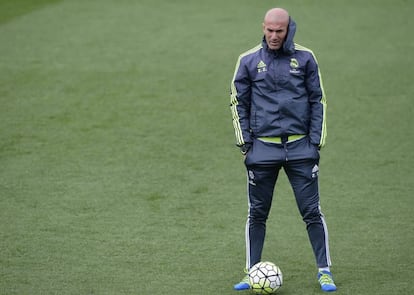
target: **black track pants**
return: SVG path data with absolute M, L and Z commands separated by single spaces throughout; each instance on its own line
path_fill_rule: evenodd
M 249 209 L 246 227 L 246 268 L 248 269 L 256 263 L 260 261 L 264 244 L 266 228 L 266 223 L 272 203 L 274 190 L 280 170 L 283 168 L 293 189 L 299 211 L 305 224 L 318 267 L 324 267 L 331 264 L 330 259 L 328 241 L 328 233 L 325 221 L 320 209 L 319 199 L 318 174 L 319 155 L 317 148 L 307 143 L 309 139 L 305 138 L 296 142 L 281 144 L 269 144 L 258 141 L 253 144 L 253 148 L 249 152 L 245 161 L 248 175 L 248 195 Z M 293 159 L 289 159 L 289 155 L 294 155 Z

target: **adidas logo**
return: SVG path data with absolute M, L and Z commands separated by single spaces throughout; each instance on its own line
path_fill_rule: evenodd
M 262 60 L 258 63 L 257 68 L 261 68 L 266 67 L 266 65 Z
M 250 170 L 248 172 L 249 184 L 253 185 L 254 186 L 256 185 L 255 180 L 254 172 Z
M 267 70 L 267 65 L 261 60 L 257 65 L 257 72 L 259 73 L 268 71 Z
M 315 165 L 312 170 L 312 178 L 317 178 L 319 173 L 319 169 L 318 165 Z

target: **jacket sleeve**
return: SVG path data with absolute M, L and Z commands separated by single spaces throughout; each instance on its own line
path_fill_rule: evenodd
M 312 56 L 307 67 L 306 80 L 306 86 L 308 94 L 311 111 L 310 128 L 309 132 L 311 143 L 316 145 L 320 147 L 324 147 L 327 134 L 326 125 L 326 113 L 327 105 L 325 93 L 323 87 L 322 79 L 321 75 L 316 58 L 311 51 Z
M 230 106 L 232 115 L 233 125 L 235 133 L 237 146 L 242 146 L 246 144 L 250 144 L 252 142 L 250 128 L 250 109 L 251 101 L 250 103 L 251 93 L 251 84 L 249 76 L 246 65 L 243 62 L 243 58 L 240 56 L 237 61 L 235 69 L 233 78 L 231 82 L 230 93 Z

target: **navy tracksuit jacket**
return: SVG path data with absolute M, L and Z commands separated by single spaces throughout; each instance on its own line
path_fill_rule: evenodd
M 325 144 L 326 132 L 326 99 L 323 89 L 320 73 L 316 59 L 312 51 L 293 42 L 296 26 L 291 18 L 287 36 L 282 49 L 275 51 L 269 50 L 265 39 L 257 46 L 243 53 L 238 58 L 231 86 L 231 109 L 237 144 L 246 155 L 245 161 L 248 177 L 249 212 L 246 227 L 246 268 L 248 269 L 261 260 L 266 228 L 266 223 L 272 202 L 274 189 L 280 169 L 284 168 L 294 192 L 299 210 L 305 223 L 318 267 L 330 266 L 327 226 L 319 206 L 318 174 L 319 170 L 319 149 Z

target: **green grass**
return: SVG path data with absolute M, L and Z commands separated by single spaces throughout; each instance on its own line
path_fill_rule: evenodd
M 0 1 L 0 294 L 237 294 L 230 288 L 241 277 L 244 264 L 244 224 L 247 211 L 244 169 L 240 155 L 235 147 L 229 107 L 229 85 L 238 54 L 258 43 L 261 37 L 261 22 L 264 12 L 274 4 L 288 8 L 298 24 L 297 42 L 313 49 L 318 57 L 328 98 L 328 140 L 321 159 L 321 203 L 329 224 L 334 273 L 340 294 L 412 294 L 414 289 L 411 284 L 414 257 L 413 194 L 414 91 L 413 76 L 412 2 L 402 0 L 344 1 L 222 1 L 110 0 L 92 1 L 21 1 Z M 321 294 L 316 281 L 314 259 L 286 177 L 282 174 L 269 224 L 263 259 L 274 261 L 283 269 L 285 283 L 279 294 Z

